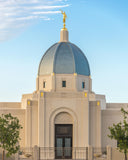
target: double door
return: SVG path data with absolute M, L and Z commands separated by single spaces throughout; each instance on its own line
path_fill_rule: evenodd
M 67 124 L 69 125 L 67 125 L 63 124 L 65 125 L 60 124 L 62 125 L 55 125 L 55 158 L 58 159 L 71 159 L 72 157 L 72 125 Z

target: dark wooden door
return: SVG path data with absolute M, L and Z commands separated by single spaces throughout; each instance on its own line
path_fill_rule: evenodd
M 55 127 L 55 158 L 58 159 L 71 159 L 72 157 L 72 124 L 56 124 Z

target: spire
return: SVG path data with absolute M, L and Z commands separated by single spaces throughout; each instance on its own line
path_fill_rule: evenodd
M 66 13 L 61 10 L 60 9 L 62 16 L 63 14 L 63 28 L 61 29 L 60 36 L 60 42 L 68 42 L 68 31 L 66 27 L 66 24 L 65 24 L 67 16 Z

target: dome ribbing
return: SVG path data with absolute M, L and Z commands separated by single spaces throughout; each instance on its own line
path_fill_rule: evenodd
M 42 58 L 39 66 L 38 73 L 39 76 L 43 75 L 47 75 L 52 73 L 61 74 L 71 74 L 76 73 L 82 75 L 89 76 L 90 74 L 90 70 L 88 61 L 83 52 L 75 45 L 69 42 L 59 42 L 61 43 L 56 43 L 49 48 L 45 53 Z

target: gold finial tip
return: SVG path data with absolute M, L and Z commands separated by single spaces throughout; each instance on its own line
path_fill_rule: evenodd
M 67 16 L 65 12 L 63 12 L 60 8 L 61 13 L 63 16 L 63 30 L 67 30 L 65 22 L 66 22 L 66 20 Z

